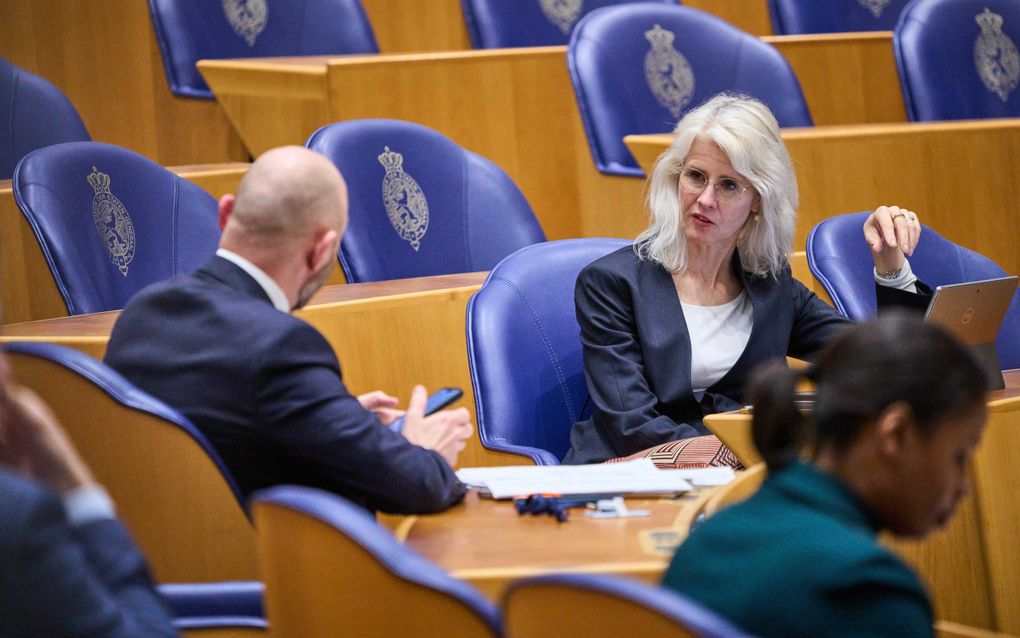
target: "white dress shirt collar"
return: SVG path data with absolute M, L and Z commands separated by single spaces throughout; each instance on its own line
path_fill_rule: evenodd
M 228 250 L 221 248 L 216 251 L 216 255 L 233 263 L 243 270 L 260 285 L 276 309 L 289 314 L 291 310 L 290 304 L 285 294 L 278 284 L 266 273 L 253 263 L 241 256 Z

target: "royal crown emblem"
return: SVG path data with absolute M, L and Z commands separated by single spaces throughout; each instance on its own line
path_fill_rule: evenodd
M 1017 86 L 1020 75 L 1020 55 L 1013 41 L 1002 31 L 1003 19 L 1001 15 L 996 14 L 986 8 L 974 18 L 982 30 L 975 42 L 974 49 L 974 59 L 978 73 L 986 87 L 1004 102 L 1008 100 L 1010 94 Z
M 92 203 L 92 213 L 96 229 L 112 263 L 119 269 L 122 275 L 126 277 L 128 273 L 128 267 L 134 256 L 136 244 L 133 224 L 128 212 L 118 198 L 111 193 L 110 188 L 111 178 L 106 174 L 98 171 L 96 167 L 92 167 L 92 171 L 87 179 L 95 193 Z
M 254 46 L 256 40 L 265 28 L 268 21 L 268 0 L 222 0 L 223 11 L 235 33 L 244 39 L 250 47 Z
M 428 203 L 418 183 L 402 169 L 403 155 L 392 151 L 386 145 L 378 160 L 386 170 L 382 185 L 382 194 L 384 203 L 390 222 L 400 237 L 409 243 L 415 251 L 419 250 L 422 239 L 428 230 L 429 216 Z
M 870 11 L 875 18 L 879 18 L 884 10 L 891 0 L 858 0 L 859 4 Z
M 582 7 L 583 0 L 539 0 L 540 6 L 547 19 L 559 28 L 563 34 L 568 34 L 580 15 Z
M 652 48 L 645 56 L 644 65 L 646 80 L 657 101 L 671 112 L 674 117 L 678 117 L 690 101 L 694 91 L 695 81 L 692 69 L 687 59 L 672 46 L 676 35 L 672 32 L 664 29 L 657 23 L 654 28 L 644 33 Z

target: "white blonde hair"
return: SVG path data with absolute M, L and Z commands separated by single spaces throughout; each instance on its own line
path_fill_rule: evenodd
M 670 272 L 683 272 L 687 264 L 686 236 L 683 231 L 678 188 L 679 174 L 694 141 L 698 139 L 715 142 L 727 156 L 734 169 L 750 183 L 761 202 L 760 220 L 746 225 L 738 238 L 737 249 L 742 268 L 755 275 L 775 277 L 786 267 L 792 243 L 798 199 L 796 176 L 774 115 L 762 102 L 748 96 L 722 93 L 685 114 L 674 129 L 675 141 L 657 158 L 648 191 L 647 203 L 651 220 L 649 226 L 636 238 L 634 248 L 639 257 L 658 262 Z

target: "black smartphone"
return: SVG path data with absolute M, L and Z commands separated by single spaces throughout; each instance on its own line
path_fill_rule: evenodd
M 444 387 L 434 392 L 428 397 L 424 413 L 426 417 L 448 406 L 462 398 L 463 392 L 460 388 L 450 387 Z M 400 417 L 389 426 L 392 431 L 400 433 L 404 426 L 404 417 Z

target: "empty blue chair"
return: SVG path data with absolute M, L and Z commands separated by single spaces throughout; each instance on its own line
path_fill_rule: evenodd
M 219 237 L 216 200 L 202 189 L 140 155 L 120 147 L 92 142 L 75 142 L 46 147 L 28 154 L 16 167 L 13 181 L 14 197 L 36 237 L 70 315 L 121 309 L 136 292 L 149 284 L 200 268 L 215 252 Z
M 522 579 L 510 585 L 505 594 L 502 605 L 505 638 L 588 638 L 594 636 L 648 636 L 682 638 L 751 638 L 712 611 L 676 593 L 638 581 L 613 576 L 593 574 L 555 574 Z
M 378 47 L 368 19 L 358 0 L 149 0 L 149 6 L 170 89 L 174 95 L 211 99 L 212 94 L 195 65 L 200 59 L 246 58 L 280 56 L 378 53 Z
M 307 487 L 281 486 L 255 493 L 252 499 L 252 511 L 258 532 L 260 561 L 266 584 L 265 600 L 267 616 L 274 635 L 331 638 L 335 636 L 357 636 L 361 638 L 388 638 L 394 636 L 442 636 L 446 638 L 480 638 L 499 635 L 498 613 L 492 604 L 470 585 L 452 577 L 405 546 L 362 508 L 334 494 Z
M 599 9 L 589 14 L 576 26 L 568 48 L 568 66 L 591 151 L 598 170 L 606 174 L 639 176 L 644 175 L 622 140 L 626 135 L 669 132 L 685 112 L 718 93 L 726 91 L 743 93 L 759 99 L 773 110 L 781 127 L 810 126 L 812 121 L 799 84 L 789 64 L 775 48 L 713 16 L 692 8 L 656 3 L 645 3 Z
M 1016 89 L 1020 81 L 1020 3 L 1015 0 L 914 0 L 903 11 L 894 33 L 894 48 L 908 119 L 916 121 L 1015 117 L 1020 115 L 1020 92 Z
M 895 27 L 901 11 L 910 0 L 769 0 L 770 13 L 774 34 L 781 35 L 867 31 L 888 31 Z
M 420 125 L 402 121 L 377 119 L 349 121 L 326 126 L 313 133 L 305 145 L 332 160 L 346 178 L 350 197 L 349 223 L 339 250 L 340 262 L 348 282 L 352 283 L 489 270 L 506 255 L 526 245 L 546 240 L 527 200 L 513 182 L 496 164 L 455 144 L 442 134 Z
M 468 359 L 475 396 L 477 422 L 481 442 L 487 449 L 525 456 L 538 465 L 558 464 L 569 448 L 569 434 L 573 424 L 591 415 L 583 364 L 583 354 L 573 300 L 574 283 L 580 270 L 593 261 L 629 243 L 625 240 L 600 238 L 563 240 L 526 247 L 506 258 L 493 269 L 478 292 L 468 302 L 466 323 Z
M 861 241 L 861 231 L 868 212 L 833 216 L 816 225 L 809 234 L 806 247 L 809 266 L 816 279 L 822 284 L 838 310 L 851 319 L 862 320 L 875 315 L 876 309 L 872 260 L 867 244 Z M 925 226 L 917 250 L 909 259 L 913 272 L 930 287 L 1002 277 L 1007 274 L 987 257 L 951 242 Z M 1003 369 L 1020 368 L 1020 293 L 1014 295 L 996 342 L 996 352 Z
M 90 140 L 89 133 L 74 107 L 58 88 L 46 80 L 14 65 L 0 57 L 0 179 L 10 179 L 19 160 L 33 150 L 58 143 Z
M 462 0 L 463 11 L 469 34 L 474 48 L 479 49 L 562 45 L 567 44 L 574 25 L 586 14 L 598 8 L 649 0 Z M 676 5 L 677 0 L 658 0 Z

